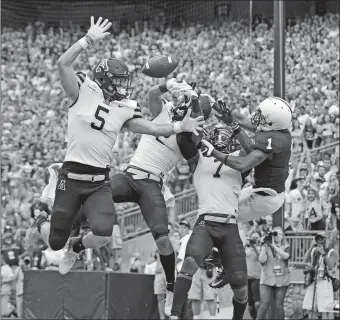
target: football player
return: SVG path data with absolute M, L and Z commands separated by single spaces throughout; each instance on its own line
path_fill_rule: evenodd
M 257 108 L 255 113 L 251 119 L 251 123 L 256 130 L 255 137 L 255 144 L 252 145 L 252 151 L 244 157 L 232 155 L 224 154 L 215 149 L 208 141 L 202 140 L 202 142 L 208 149 L 207 155 L 213 157 L 233 169 L 241 172 L 245 172 L 254 168 L 254 173 L 255 185 L 242 190 L 239 199 L 239 221 L 242 222 L 253 220 L 259 217 L 275 213 L 284 203 L 285 182 L 289 173 L 289 165 L 291 153 L 291 135 L 288 129 L 292 120 L 292 115 L 291 106 L 283 99 L 276 97 L 272 97 L 264 100 Z M 232 116 L 230 111 L 224 102 L 219 101 L 219 107 L 215 106 L 215 110 L 220 114 L 220 119 L 226 124 L 232 127 L 235 135 L 239 137 L 242 130 L 239 124 Z
M 111 24 L 108 19 L 104 20 L 100 17 L 95 24 L 91 16 L 91 26 L 86 35 L 70 47 L 58 60 L 58 68 L 62 86 L 72 103 L 68 111 L 68 143 L 66 155 L 61 169 L 59 173 L 50 223 L 45 215 L 38 216 L 36 220 L 37 229 L 44 239 L 48 238 L 49 245 L 54 250 L 59 250 L 63 248 L 68 240 L 74 219 L 82 205 L 93 230 L 85 236 L 81 237 L 70 243 L 69 249 L 59 266 L 59 272 L 64 275 L 70 270 L 78 253 L 87 248 L 94 248 L 106 245 L 112 234 L 115 212 L 109 175 L 109 169 L 113 148 L 115 144 L 117 135 L 123 127 L 134 132 L 159 136 L 167 136 L 184 131 L 197 132 L 204 123 L 202 116 L 194 119 L 189 115 L 181 121 L 167 124 L 156 124 L 142 118 L 141 109 L 138 103 L 129 99 L 132 88 L 132 76 L 124 63 L 116 59 L 102 59 L 93 70 L 94 82 L 81 72 L 75 73 L 71 65 L 80 53 L 108 35 Z
M 216 160 L 212 157 L 208 157 L 209 148 L 203 146 L 201 151 L 197 150 L 197 145 L 192 139 L 190 134 L 178 134 L 177 139 L 184 158 L 188 160 L 193 176 L 194 184 L 198 194 L 199 208 L 198 217 L 186 248 L 185 258 L 180 272 L 176 280 L 172 309 L 170 319 L 178 319 L 182 306 L 185 301 L 192 282 L 192 278 L 204 260 L 211 254 L 213 247 L 218 248 L 222 265 L 229 279 L 234 295 L 233 299 L 234 311 L 233 319 L 242 319 L 247 303 L 247 270 L 245 252 L 242 241 L 240 237 L 237 223 L 238 199 L 244 179 L 247 173 L 242 173 L 224 165 L 224 163 Z M 214 149 L 225 155 L 243 156 L 247 153 L 243 150 L 239 151 L 234 134 L 230 128 L 215 128 L 205 138 Z

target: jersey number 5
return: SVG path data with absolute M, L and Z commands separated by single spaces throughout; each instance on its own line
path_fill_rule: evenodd
M 101 131 L 104 127 L 105 123 L 105 119 L 99 115 L 101 111 L 107 113 L 109 113 L 109 110 L 104 107 L 99 105 L 96 110 L 95 114 L 95 118 L 100 122 L 100 125 L 98 126 L 93 122 L 91 122 L 91 128 L 96 130 Z
M 273 149 L 272 148 L 272 138 L 268 138 L 268 144 L 266 149 L 269 150 Z

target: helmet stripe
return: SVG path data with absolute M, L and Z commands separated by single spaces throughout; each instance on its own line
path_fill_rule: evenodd
M 283 99 L 279 97 L 273 97 L 283 102 L 287 105 L 291 112 L 292 112 L 292 109 L 288 102 Z

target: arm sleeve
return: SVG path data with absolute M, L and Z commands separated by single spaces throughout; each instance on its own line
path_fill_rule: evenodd
M 134 119 L 138 118 L 142 118 L 142 112 L 141 107 L 137 102 L 137 105 L 134 111 L 133 118 Z
M 177 143 L 184 159 L 186 159 L 190 168 L 190 171 L 193 172 L 195 171 L 198 161 L 199 157 L 199 153 L 196 144 L 192 139 L 192 133 L 187 132 L 183 132 L 176 135 Z

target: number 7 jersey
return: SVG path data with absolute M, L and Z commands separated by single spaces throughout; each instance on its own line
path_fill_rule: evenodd
M 64 161 L 70 161 L 101 168 L 105 168 L 110 165 L 112 154 L 112 150 L 115 144 L 117 135 L 121 130 L 125 122 L 133 118 L 141 118 L 142 114 L 137 102 L 127 99 L 120 101 L 113 101 L 108 105 L 105 103 L 102 91 L 96 83 L 92 81 L 82 73 L 77 73 L 79 89 L 79 94 L 77 99 L 70 107 L 68 111 L 68 143 L 66 155 Z

